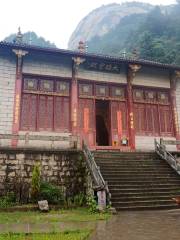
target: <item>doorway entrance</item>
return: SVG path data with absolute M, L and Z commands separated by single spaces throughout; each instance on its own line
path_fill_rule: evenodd
M 109 146 L 110 138 L 110 116 L 109 105 L 109 101 L 101 100 L 96 100 L 96 145 L 99 146 Z

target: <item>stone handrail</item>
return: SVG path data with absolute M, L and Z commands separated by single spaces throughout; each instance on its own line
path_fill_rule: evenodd
M 166 146 L 162 143 L 165 143 L 161 140 L 159 144 L 155 138 L 155 149 L 156 153 L 170 165 L 180 176 L 180 163 L 176 158 L 176 157 L 171 154 L 171 153 L 166 150 Z
M 94 182 L 94 190 L 99 191 L 100 191 L 104 190 L 106 193 L 106 197 L 108 204 L 111 204 L 110 198 L 111 200 L 111 194 L 110 194 L 107 182 L 105 181 L 101 173 L 100 169 L 97 165 L 95 161 L 94 157 L 92 153 L 89 149 L 84 140 L 82 143 L 82 148 L 85 158 L 87 165 L 88 168 L 91 174 L 91 176 Z
M 100 190 L 105 189 L 106 185 L 106 184 L 100 171 L 100 169 L 97 165 L 94 159 L 94 157 L 90 150 L 88 148 L 84 141 L 83 140 L 83 144 L 82 146 L 83 152 L 85 156 L 85 158 L 88 168 L 90 171 L 91 175 L 93 178 L 95 186 L 96 189 Z

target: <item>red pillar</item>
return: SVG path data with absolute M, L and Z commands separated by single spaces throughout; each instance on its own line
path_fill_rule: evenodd
M 78 81 L 77 83 L 78 75 L 78 71 L 80 64 L 84 62 L 86 60 L 79 57 L 75 57 L 71 59 L 73 60 L 72 74 L 71 92 L 71 130 L 73 135 L 77 135 L 78 133 Z
M 12 134 L 14 135 L 18 134 L 20 127 L 20 109 L 21 101 L 22 83 L 22 72 L 23 60 L 23 56 L 24 56 L 29 52 L 18 49 L 19 50 L 14 49 L 13 51 L 16 55 L 17 58 L 16 63 L 16 74 L 15 89 L 14 100 L 13 117 Z M 12 147 L 17 147 L 18 141 L 15 137 L 13 137 L 11 143 Z
M 138 72 L 140 70 L 141 66 L 136 64 L 131 64 L 128 66 L 127 83 L 127 92 L 128 110 L 128 118 L 129 136 L 129 144 L 132 150 L 135 150 L 135 137 L 134 120 L 134 115 L 133 102 L 133 98 L 132 83 L 135 77 L 136 72 Z
M 176 140 L 180 140 L 180 136 L 179 125 L 177 109 L 176 100 L 176 84 L 177 78 L 180 78 L 180 71 L 175 71 L 175 73 L 171 73 L 170 76 L 170 94 L 172 110 L 173 120 L 174 132 Z M 180 150 L 180 145 L 177 145 L 177 149 Z

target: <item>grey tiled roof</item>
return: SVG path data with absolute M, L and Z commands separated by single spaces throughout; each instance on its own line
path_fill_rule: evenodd
M 39 46 L 24 44 L 18 44 L 7 42 L 1 41 L 0 44 L 0 49 L 1 47 L 10 48 L 16 48 L 16 49 L 20 48 L 26 50 L 33 51 L 56 54 L 67 55 L 73 57 L 77 56 L 91 59 L 95 59 L 100 61 L 104 61 L 120 63 L 127 63 L 131 64 L 131 63 L 144 65 L 148 66 L 152 66 L 162 68 L 176 70 L 180 70 L 180 66 L 171 64 L 166 64 L 154 61 L 152 61 L 141 59 L 126 58 L 120 57 L 116 57 L 108 55 L 99 54 L 95 53 L 81 53 L 77 51 L 68 50 L 56 48 L 39 47 Z

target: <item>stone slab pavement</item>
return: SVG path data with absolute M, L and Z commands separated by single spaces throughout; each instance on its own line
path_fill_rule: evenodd
M 170 211 L 153 211 L 131 212 L 121 212 L 117 215 L 112 217 L 110 220 L 101 222 L 98 223 L 94 232 L 90 238 L 90 240 L 180 240 L 180 210 L 172 210 Z

